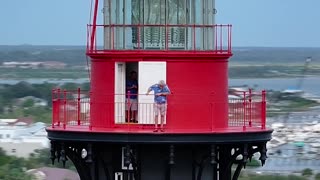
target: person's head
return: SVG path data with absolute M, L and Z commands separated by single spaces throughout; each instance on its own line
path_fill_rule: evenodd
M 130 78 L 134 80 L 137 79 L 137 72 L 135 71 L 131 71 L 130 74 Z
M 162 88 L 166 86 L 166 84 L 164 80 L 160 80 L 159 83 L 158 83 L 160 88 Z

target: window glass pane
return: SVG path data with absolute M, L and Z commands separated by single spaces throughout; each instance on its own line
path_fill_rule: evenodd
M 195 0 L 194 8 L 195 8 L 194 12 L 195 17 L 195 21 L 194 24 L 201 25 L 203 24 L 203 1 L 205 0 Z M 195 47 L 193 47 L 197 50 L 202 50 L 203 48 L 203 29 L 201 28 L 197 28 L 193 31 L 195 31 L 195 39 L 194 37 L 195 43 Z
M 144 2 L 140 0 L 132 0 L 131 4 L 132 6 L 132 24 L 137 24 L 142 23 L 142 18 L 141 16 L 143 15 L 142 11 L 141 2 Z
M 175 25 L 182 25 L 186 24 L 186 7 L 185 0 L 168 0 L 167 15 L 168 13 L 168 24 Z M 186 28 L 185 27 L 175 26 L 170 26 L 168 29 L 168 44 L 170 49 L 184 49 L 185 47 L 186 32 Z
M 162 30 L 166 30 L 165 29 L 159 26 L 147 26 L 150 25 L 159 25 L 162 23 L 163 17 L 160 16 L 164 16 L 166 15 L 162 13 L 163 8 L 165 11 L 165 6 L 162 5 L 166 2 L 162 0 L 145 0 L 144 3 L 144 24 L 146 25 L 143 30 L 144 38 L 144 48 L 147 49 L 162 49 L 164 46 L 164 42 L 165 32 Z
M 161 8 L 161 0 L 145 0 L 144 3 L 144 24 L 160 24 Z
M 168 19 L 167 23 L 170 24 L 185 24 L 186 22 L 186 0 L 168 0 L 168 4 L 167 11 Z
M 132 0 L 131 4 L 132 8 L 131 13 L 132 24 L 134 25 L 139 24 L 143 24 L 143 4 L 143 0 Z M 135 26 L 134 26 L 130 29 L 132 29 L 132 42 L 133 48 L 138 49 L 139 47 L 140 49 L 143 44 L 143 28 Z M 138 43 L 140 43 L 140 47 L 139 45 Z

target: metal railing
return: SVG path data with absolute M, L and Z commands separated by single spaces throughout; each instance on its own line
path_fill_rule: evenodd
M 88 92 L 82 91 L 80 89 L 73 91 L 69 91 L 57 89 L 53 89 L 52 92 L 52 127 L 58 126 L 62 126 L 65 129 L 67 125 L 74 126 L 90 126 L 90 101 Z
M 90 93 L 82 91 L 79 89 L 75 91 L 70 91 L 55 89 L 52 92 L 53 101 L 52 124 L 52 128 L 59 127 L 63 127 L 65 130 L 67 127 L 82 126 L 92 128 L 91 118 L 94 118 L 95 122 L 100 122 L 101 128 L 103 128 L 105 120 L 108 119 L 114 122 L 114 125 L 124 125 L 128 126 L 143 125 L 150 125 L 154 124 L 154 119 L 155 115 L 154 108 L 154 103 L 140 103 L 142 102 L 137 103 L 137 110 L 134 118 L 129 110 L 132 104 L 137 102 L 130 102 L 130 99 L 126 100 L 126 95 L 111 95 L 107 100 L 99 97 L 95 99 L 90 98 Z M 266 92 L 254 93 L 250 90 L 247 92 L 241 92 L 241 95 L 236 99 L 229 99 L 228 106 L 228 127 L 241 127 L 245 130 L 252 127 L 262 129 L 266 129 Z M 224 106 L 220 103 L 211 102 L 206 104 L 196 104 L 204 107 L 210 109 L 210 114 L 212 114 L 211 121 L 214 127 L 216 108 L 218 106 Z M 177 108 L 182 108 L 187 104 L 171 102 L 171 106 Z M 96 113 L 93 107 L 99 107 L 100 108 Z M 165 121 L 174 121 L 175 117 L 170 119 L 166 119 Z M 130 122 L 131 118 L 137 120 L 137 122 Z M 141 97 L 146 95 L 137 95 Z
M 261 127 L 261 129 L 265 129 L 266 127 L 266 91 L 262 91 L 261 93 L 253 93 L 250 89 L 248 92 L 242 91 L 244 92 L 238 92 L 239 96 L 240 94 L 239 99 L 229 99 L 229 111 L 228 126 L 231 127 L 237 127 L 241 126 L 245 129 L 248 127 Z
M 113 50 L 154 50 L 171 51 L 175 50 L 188 51 L 207 51 L 213 53 L 231 53 L 231 33 L 232 25 L 223 25 L 219 24 L 211 25 L 181 24 L 177 25 L 143 24 L 145 25 L 139 24 L 112 24 L 108 25 L 87 25 L 87 53 L 96 53 Z

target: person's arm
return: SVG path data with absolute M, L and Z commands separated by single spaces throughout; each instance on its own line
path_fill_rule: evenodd
M 152 86 L 148 88 L 146 95 L 150 95 L 149 94 L 152 90 Z
M 147 91 L 146 95 L 150 95 L 149 94 L 153 89 L 155 86 L 156 85 L 153 85 L 149 87 Z
M 137 85 L 133 84 L 130 86 L 127 84 L 126 88 L 129 90 L 133 89 L 137 89 Z
M 136 90 L 138 90 L 138 85 L 139 87 L 137 80 L 135 85 L 134 85 Z
M 163 92 L 159 95 L 166 96 L 171 94 L 170 88 L 169 90 L 168 86 L 165 86 L 164 88 L 164 92 Z
M 126 88 L 127 90 L 131 90 L 133 88 L 131 87 L 129 82 L 126 83 Z
M 132 84 L 131 89 L 138 89 L 138 83 L 135 81 L 133 81 Z

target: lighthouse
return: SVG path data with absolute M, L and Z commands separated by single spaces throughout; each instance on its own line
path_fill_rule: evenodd
M 183 179 L 196 180 L 226 180 L 237 179 L 242 169 L 255 153 L 259 154 L 259 159 L 263 165 L 267 158 L 266 144 L 271 138 L 272 130 L 266 127 L 266 92 L 241 91 L 237 92 L 239 99 L 228 99 L 228 61 L 232 54 L 232 25 L 215 24 L 216 6 L 213 0 L 95 0 L 92 7 L 92 23 L 88 25 L 86 54 L 90 60 L 90 91 L 57 89 L 52 89 L 52 125 L 46 129 L 51 143 L 51 158 L 53 163 L 58 160 L 64 164 L 72 160 L 82 180 L 179 180 Z M 168 93 L 159 95 L 152 87 L 158 87 L 162 82 Z M 158 96 L 163 96 L 164 100 L 160 108 Z M 155 123 L 159 124 L 160 130 L 155 130 Z

